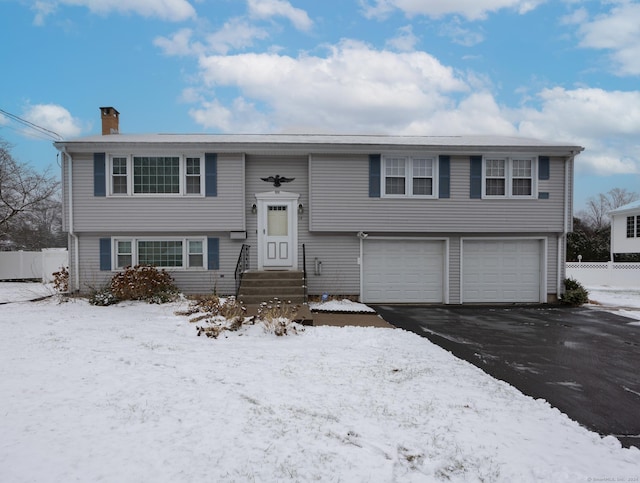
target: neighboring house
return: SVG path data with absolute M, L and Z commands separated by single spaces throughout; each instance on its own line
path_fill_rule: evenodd
M 614 254 L 640 254 L 640 201 L 636 201 L 620 207 L 609 212 L 611 220 L 611 247 L 612 261 Z
M 357 295 L 364 302 L 472 303 L 485 302 L 555 302 L 563 287 L 566 235 L 572 228 L 573 160 L 583 147 L 511 137 L 479 136 L 253 135 L 164 134 L 146 135 L 118 134 L 118 111 L 102 107 L 103 135 L 58 142 L 54 145 L 63 153 L 64 223 L 69 234 L 71 288 L 84 292 L 104 285 L 116 271 L 130 264 L 148 263 L 169 269 L 181 289 L 187 293 L 234 293 L 234 272 L 243 245 L 251 246 L 249 261 L 251 270 L 300 270 L 306 261 L 309 294 Z M 291 180 L 279 183 L 278 175 Z

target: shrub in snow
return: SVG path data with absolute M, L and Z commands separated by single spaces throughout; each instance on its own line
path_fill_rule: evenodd
M 170 274 L 163 269 L 159 270 L 153 266 L 145 265 L 137 265 L 133 267 L 128 267 L 114 276 L 111 281 L 110 286 L 110 290 L 114 297 L 120 300 L 144 300 L 150 303 L 163 303 L 175 300 L 179 294 L 177 287 L 173 284 L 173 279 Z
M 53 286 L 55 290 L 59 293 L 67 293 L 69 286 L 69 273 L 67 267 L 61 267 L 59 270 L 53 273 Z
M 588 292 L 576 279 L 568 278 L 564 280 L 565 293 L 561 297 L 561 301 L 566 304 L 574 306 L 579 306 L 589 302 Z
M 223 299 L 215 295 L 205 296 L 192 302 L 187 310 L 176 312 L 177 315 L 193 316 L 188 320 L 193 323 L 201 322 L 196 328 L 199 336 L 203 334 L 212 338 L 216 338 L 225 331 L 237 331 L 246 323 L 253 323 L 253 318 L 246 317 L 246 308 L 236 301 L 234 297 Z
M 119 303 L 119 300 L 113 294 L 109 288 L 102 288 L 104 289 L 93 290 L 88 300 L 91 305 L 100 306 L 107 306 Z
M 287 335 L 291 333 L 297 333 L 300 329 L 298 325 L 293 321 L 300 306 L 292 304 L 290 301 L 284 302 L 276 298 L 267 302 L 263 302 L 259 307 L 257 317 L 263 324 L 267 332 L 280 336 Z
M 261 304 L 255 317 L 246 317 L 246 308 L 233 297 L 223 298 L 213 295 L 197 299 L 192 302 L 187 310 L 176 312 L 177 315 L 190 316 L 189 322 L 200 323 L 196 327 L 199 336 L 204 334 L 208 337 L 215 338 L 227 331 L 237 331 L 245 326 L 254 325 L 258 322 L 262 323 L 266 332 L 281 336 L 302 331 L 293 321 L 299 307 L 288 302 L 284 303 L 277 299 Z

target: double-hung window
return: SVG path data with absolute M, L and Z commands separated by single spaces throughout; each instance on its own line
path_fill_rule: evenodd
M 204 268 L 204 256 L 205 240 L 201 238 L 189 238 L 185 239 L 175 238 L 164 239 L 156 238 L 128 238 L 114 240 L 114 245 L 116 269 L 134 265 L 151 265 L 159 268 L 184 269 L 190 268 L 199 269 Z
M 115 155 L 110 158 L 108 171 L 110 176 L 110 195 L 203 195 L 204 171 L 202 157 L 164 156 L 123 156 Z
M 112 194 L 123 195 L 128 193 L 127 170 L 127 157 L 113 157 L 111 165 L 112 169 Z
M 498 197 L 507 198 L 530 198 L 534 197 L 536 188 L 535 182 L 536 160 L 534 157 L 519 157 L 487 156 L 484 158 L 483 171 L 483 197 L 490 198 Z
M 200 158 L 188 157 L 186 159 L 186 194 L 201 194 L 201 169 Z
M 436 168 L 435 157 L 423 156 L 385 156 L 382 185 L 384 196 L 395 197 L 435 197 L 435 174 Z
M 640 238 L 640 216 L 628 216 L 626 219 L 626 234 L 627 238 Z

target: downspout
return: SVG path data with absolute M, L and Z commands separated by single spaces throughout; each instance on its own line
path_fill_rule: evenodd
M 74 261 L 73 265 L 73 291 L 79 291 L 79 241 L 77 236 L 74 231 L 73 188 L 73 160 L 71 155 L 66 151 L 66 146 L 62 146 L 62 154 L 68 159 L 68 202 L 69 200 L 68 231 L 69 235 L 73 240 L 73 257 Z
M 569 231 L 568 227 L 569 223 L 569 212 L 570 200 L 569 198 L 570 194 L 569 190 L 570 184 L 569 176 L 570 166 L 572 166 L 575 156 L 573 154 L 565 159 L 565 176 L 564 197 L 563 230 L 561 237 L 558 238 L 557 261 L 557 295 L 558 299 L 562 295 L 564 286 L 562 274 L 566 271 L 561 268 L 566 262 L 566 253 L 563 253 L 563 247 L 566 249 L 567 236 Z M 565 260 L 563 260 L 563 254 L 565 254 Z

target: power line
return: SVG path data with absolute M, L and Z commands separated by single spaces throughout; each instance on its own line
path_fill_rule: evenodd
M 0 108 L 0 112 L 9 118 L 39 133 L 39 134 L 47 136 L 55 141 L 59 141 L 63 140 L 62 136 L 55 132 L 38 125 L 6 111 Z

